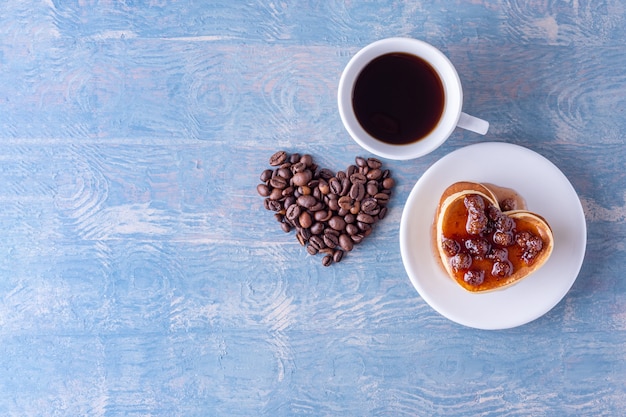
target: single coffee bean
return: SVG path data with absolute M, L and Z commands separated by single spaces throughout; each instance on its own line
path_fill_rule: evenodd
M 338 178 L 334 177 L 328 181 L 330 191 L 331 193 L 339 195 L 341 193 L 342 185 L 341 187 L 341 182 Z
M 338 211 L 340 208 L 337 198 L 330 198 L 327 204 L 329 209 L 333 211 Z
M 291 180 L 294 186 L 300 186 L 307 185 L 310 180 L 311 180 L 313 175 L 311 171 L 307 169 L 301 172 L 295 173 Z
M 339 246 L 344 250 L 350 252 L 353 248 L 353 242 L 349 235 L 345 234 L 341 234 L 339 237 L 338 242 Z
M 307 167 L 309 167 L 313 165 L 313 159 L 311 155 L 309 154 L 305 154 L 301 156 L 300 162 L 304 163 Z
M 283 189 L 287 187 L 287 179 L 286 181 L 284 177 L 277 176 L 270 179 L 269 183 L 272 187 L 280 189 Z
M 395 181 L 393 178 L 389 177 L 387 178 L 385 178 L 382 183 L 384 189 L 392 189 L 395 185 Z
M 315 222 L 310 228 L 311 233 L 314 235 L 321 235 L 324 231 L 325 227 L 323 222 Z
M 345 229 L 347 234 L 352 236 L 358 233 L 359 233 L 359 227 L 354 224 L 347 224 Z
M 333 262 L 333 258 L 331 255 L 327 255 L 322 258 L 322 265 L 326 267 L 330 266 Z
M 263 171 L 260 177 L 261 182 L 266 182 L 270 180 L 268 179 L 271 179 L 273 172 L 273 170 L 271 169 L 267 169 Z
M 333 216 L 328 222 L 329 225 L 332 229 L 340 231 L 345 229 L 346 224 L 344 219 L 342 217 L 338 216 Z
M 380 206 L 376 206 L 373 210 L 370 210 L 366 212 L 364 210 L 363 212 L 370 215 L 374 217 L 377 217 L 379 214 L 381 210 L 381 208 Z
M 269 210 L 277 212 L 283 209 L 282 205 L 280 201 L 270 199 L 268 203 Z
M 367 161 L 365 158 L 361 157 L 356 157 L 355 160 L 355 162 L 358 167 L 362 167 L 367 166 Z
M 318 188 L 320 192 L 322 195 L 326 195 L 330 193 L 330 187 L 328 183 L 324 180 L 323 180 L 319 182 Z
M 372 169 L 368 172 L 366 176 L 368 180 L 377 180 L 381 178 L 382 176 L 382 172 L 380 169 L 376 168 L 377 169 Z
M 292 171 L 288 168 L 280 168 L 275 172 L 277 172 L 277 176 L 281 177 L 287 180 L 291 179 L 292 175 Z
M 367 194 L 371 196 L 372 196 L 378 193 L 379 191 L 378 182 L 374 181 L 370 181 L 367 183 L 366 190 Z
M 319 253 L 331 255 L 332 256 L 334 249 L 326 247 L 325 247 L 321 249 L 320 248 Z
M 296 198 L 292 195 L 288 196 L 284 199 L 283 205 L 285 209 L 291 206 L 292 205 L 296 204 Z
M 327 222 L 335 215 L 335 213 L 334 211 L 329 209 L 328 211 L 327 209 L 326 215 L 324 218 L 319 221 L 321 221 L 326 223 Z
M 355 244 L 359 244 L 364 238 L 365 237 L 364 234 L 360 233 L 359 233 L 350 236 L 352 240 Z
M 313 236 L 308 228 L 302 228 L 302 227 L 298 229 L 298 234 L 303 237 L 304 240 L 307 241 Z
M 350 181 L 354 184 L 364 184 L 368 181 L 367 180 L 366 176 L 361 173 L 355 173 L 350 177 Z
M 316 255 L 318 253 L 318 249 L 317 249 L 313 246 L 310 244 L 306 247 L 307 251 L 310 255 Z
M 301 208 L 300 206 L 296 204 L 291 204 L 286 210 L 286 218 L 290 220 L 294 220 L 298 218 L 301 212 Z
M 370 230 L 371 228 L 371 224 L 357 221 L 357 223 L 356 223 L 359 229 L 364 232 Z
M 349 196 L 341 196 L 338 200 L 339 209 L 340 208 L 346 210 L 350 210 L 351 207 L 352 209 L 353 203 L 352 198 Z
M 377 169 L 381 167 L 382 166 L 382 162 L 379 160 L 375 158 L 368 158 L 367 163 L 368 167 L 372 169 Z
M 313 196 L 309 195 L 301 195 L 301 196 L 297 198 L 297 204 L 305 208 L 309 208 L 314 206 L 317 202 L 317 201 Z
M 322 237 L 317 235 L 313 235 L 309 240 L 309 246 L 312 246 L 319 251 L 319 250 L 324 248 L 326 247 Z
M 339 241 L 338 236 L 335 235 L 331 233 L 325 233 L 323 237 L 324 242 L 327 247 L 332 249 L 336 247 L 337 246 Z
M 356 201 L 360 201 L 364 198 L 365 194 L 365 188 L 363 184 L 361 183 L 353 183 L 350 190 L 349 194 L 350 198 Z
M 378 214 L 378 219 L 381 220 L 385 218 L 388 210 L 387 207 L 383 207 Z
M 273 200 L 278 200 L 282 199 L 283 195 L 282 194 L 282 190 L 278 188 L 273 188 L 269 196 L 270 199 Z
M 356 218 L 357 222 L 360 222 L 369 224 L 373 224 L 375 221 L 374 217 L 368 214 L 362 212 L 358 214 Z
M 318 211 L 314 211 L 314 217 L 316 221 L 321 222 L 327 222 L 333 215 L 333 211 L 331 210 L 322 210 Z
M 299 215 L 299 220 L 300 226 L 307 229 L 311 227 L 312 223 L 312 219 L 310 214 L 306 211 L 304 211 Z
M 285 222 L 284 222 L 282 223 L 281 224 L 281 228 L 285 233 L 289 233 L 290 232 L 292 228 L 291 225 Z
M 323 197 L 324 197 L 321 193 L 319 189 L 319 187 L 314 187 L 312 191 L 312 195 L 318 200 L 323 201 Z
M 344 196 L 348 194 L 350 190 L 351 184 L 350 179 L 346 177 L 341 180 L 341 186 L 342 186 L 340 194 L 342 196 Z
M 374 198 L 370 197 L 369 197 L 361 201 L 361 211 L 367 214 L 368 214 L 372 215 L 379 207 L 377 202 Z
M 265 184 L 261 184 L 257 185 L 257 191 L 260 196 L 265 197 L 269 196 L 271 193 L 271 188 L 269 187 Z
M 282 194 L 284 197 L 288 197 L 293 195 L 295 191 L 294 187 L 290 186 L 288 186 L 282 190 Z
M 284 151 L 278 151 L 270 157 L 269 164 L 272 166 L 278 166 L 284 163 L 287 159 L 287 153 Z
M 374 195 L 374 196 L 380 205 L 384 205 L 388 203 L 389 199 L 389 195 L 385 193 L 381 192 Z
M 336 263 L 340 262 L 343 258 L 344 252 L 341 250 L 335 250 L 333 253 L 333 261 Z

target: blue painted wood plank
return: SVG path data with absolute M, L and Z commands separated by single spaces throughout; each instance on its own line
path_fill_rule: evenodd
M 89 2 L 24 0 L 0 5 L 0 414 L 12 416 L 89 415 L 93 416 L 492 415 L 620 415 L 626 404 L 626 286 L 623 279 L 626 264 L 625 117 L 626 78 L 624 48 L 626 11 L 619 0 L 595 2 L 489 1 L 301 2 L 171 2 L 163 1 Z M 399 221 L 410 190 L 427 168 L 454 149 L 487 140 L 521 144 L 549 158 L 565 173 L 580 196 L 588 227 L 587 252 L 580 276 L 564 299 L 544 317 L 518 328 L 490 333 L 462 327 L 440 316 L 412 289 L 399 253 Z M 484 137 L 457 130 L 441 148 L 415 161 L 382 161 L 397 181 L 388 216 L 376 226 L 375 232 L 340 263 L 327 268 L 280 228 L 254 189 L 275 150 L 312 154 L 321 166 L 344 170 L 358 155 L 369 156 L 344 131 L 335 105 L 340 72 L 353 54 L 369 42 L 390 36 L 422 38 L 443 50 L 457 67 L 464 87 L 464 110 L 490 121 L 492 130 Z

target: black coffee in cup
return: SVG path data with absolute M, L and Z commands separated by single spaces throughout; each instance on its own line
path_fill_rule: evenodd
M 435 128 L 443 113 L 445 98 L 443 84 L 437 73 L 429 63 L 414 55 L 403 53 L 390 53 L 377 57 L 366 65 L 357 77 L 353 90 L 352 103 L 356 118 L 365 131 L 378 140 L 391 144 L 403 145 L 418 141 L 426 136 Z

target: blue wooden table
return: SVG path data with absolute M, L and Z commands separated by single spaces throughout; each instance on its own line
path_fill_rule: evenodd
M 615 416 L 626 410 L 626 109 L 626 10 L 621 0 L 560 2 L 463 0 L 366 2 L 182 1 L 122 1 L 10 0 L 0 6 L 0 415 L 10 416 L 414 416 L 450 415 Z M 405 201 L 414 184 L 431 165 L 455 149 L 484 141 L 514 143 L 545 156 L 564 172 L 580 196 L 588 227 L 587 251 L 579 277 L 562 301 L 544 316 L 518 328 L 486 332 L 457 324 L 436 313 L 411 286 L 399 252 L 399 225 Z M 339 118 L 335 99 L 339 77 L 350 57 L 369 42 L 394 35 L 420 38 L 440 48 L 457 67 L 465 91 L 464 110 L 492 123 L 485 137 L 457 129 L 446 143 L 431 154 L 413 161 L 382 161 L 397 180 L 387 216 L 361 245 L 337 264 L 325 267 L 279 227 L 255 189 L 275 150 L 312 154 L 319 164 L 339 171 L 366 153 L 350 139 Z

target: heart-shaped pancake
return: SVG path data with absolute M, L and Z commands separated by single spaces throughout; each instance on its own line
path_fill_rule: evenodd
M 541 267 L 548 260 L 553 248 L 554 240 L 551 228 L 542 216 L 523 209 L 515 208 L 508 197 L 503 203 L 504 192 L 502 188 L 490 185 L 470 182 L 458 182 L 447 188 L 442 195 L 437 210 L 435 222 L 435 237 L 436 247 L 443 267 L 449 276 L 468 291 L 477 293 L 501 289 L 512 285 L 527 277 Z

